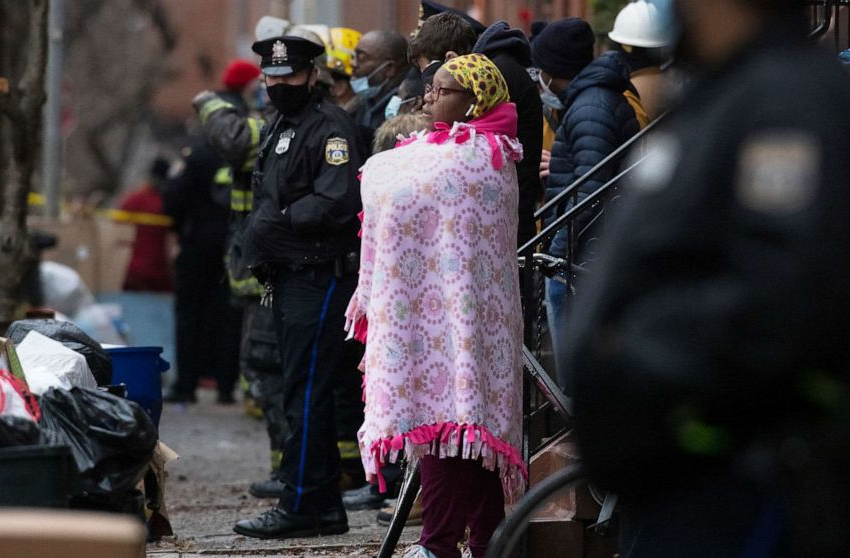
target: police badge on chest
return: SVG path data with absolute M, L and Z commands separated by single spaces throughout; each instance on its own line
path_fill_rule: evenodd
M 280 155 L 288 151 L 291 141 L 295 136 L 295 130 L 291 129 L 287 129 L 280 134 L 278 142 L 275 149 L 276 154 Z

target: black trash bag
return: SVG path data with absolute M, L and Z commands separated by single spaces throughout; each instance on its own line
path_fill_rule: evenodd
M 149 416 L 137 403 L 114 396 L 104 391 L 75 387 L 70 390 L 52 388 L 41 396 L 41 415 L 42 443 L 50 445 L 69 445 L 81 477 L 82 491 L 89 493 L 121 493 L 131 491 L 144 476 L 158 439 L 156 427 Z
M 30 331 L 36 331 L 41 334 L 60 343 L 66 347 L 85 356 L 88 365 L 98 385 L 107 385 L 111 383 L 112 373 L 112 365 L 111 358 L 101 346 L 78 327 L 72 323 L 48 319 L 26 319 L 13 322 L 7 330 L 6 337 L 16 344 L 20 344 Z
M 137 489 L 133 489 L 126 492 L 100 493 L 93 493 L 89 492 L 73 495 L 68 505 L 72 509 L 81 510 L 103 511 L 133 515 L 144 524 L 146 520 L 144 495 Z
M 39 427 L 33 420 L 15 416 L 2 416 L 0 419 L 0 447 L 10 447 L 26 445 L 35 445 L 39 443 L 41 435 L 41 431 Z

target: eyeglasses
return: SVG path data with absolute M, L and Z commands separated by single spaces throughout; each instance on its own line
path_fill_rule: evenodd
M 450 88 L 435 86 L 426 83 L 424 90 L 425 95 L 432 95 L 435 102 L 439 99 L 441 95 L 445 94 L 458 93 L 464 93 L 469 95 L 473 95 L 470 91 L 463 89 Z

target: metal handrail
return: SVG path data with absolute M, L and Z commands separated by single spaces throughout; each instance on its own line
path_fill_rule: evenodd
M 548 241 L 554 234 L 588 206 L 594 203 L 606 193 L 609 189 L 623 178 L 644 161 L 649 155 L 645 155 L 622 171 L 568 211 L 558 217 L 533 238 L 519 248 L 517 252 L 521 256 L 533 251 L 536 246 L 542 242 Z
M 537 219 L 541 217 L 549 210 L 592 178 L 600 171 L 607 168 L 609 164 L 623 156 L 632 146 L 643 138 L 659 124 L 663 120 L 664 116 L 663 114 L 651 122 L 643 129 L 630 138 L 586 173 L 577 179 L 561 192 L 535 211 L 534 218 Z
M 832 21 L 832 14 L 833 8 L 839 7 L 835 4 L 836 0 L 820 0 L 813 3 L 816 7 L 823 6 L 824 10 L 824 18 L 820 25 L 811 31 L 809 35 L 810 38 L 818 38 L 824 35 L 828 31 Z

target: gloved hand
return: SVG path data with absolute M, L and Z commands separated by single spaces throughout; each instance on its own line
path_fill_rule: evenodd
M 214 91 L 208 90 L 204 90 L 195 95 L 192 101 L 192 105 L 196 111 L 200 111 L 201 107 L 207 102 L 217 97 L 217 95 Z
M 267 263 L 263 263 L 249 268 L 251 272 L 261 285 L 264 285 L 271 278 L 272 274 L 272 270 L 271 266 Z

